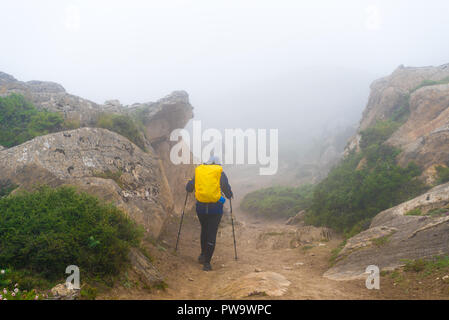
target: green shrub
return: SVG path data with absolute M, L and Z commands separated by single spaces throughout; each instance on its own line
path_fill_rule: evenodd
M 240 205 L 243 210 L 250 212 L 257 216 L 276 218 L 282 217 L 283 218 L 293 216 L 303 209 L 306 209 L 310 204 L 312 194 L 313 186 L 309 185 L 305 185 L 297 188 L 291 187 L 283 187 L 279 186 L 258 190 L 245 195 Z
M 37 136 L 43 135 L 61 130 L 63 120 L 62 116 L 58 113 L 46 111 L 41 111 L 36 108 L 21 95 L 17 94 L 12 94 L 6 97 L 0 97 L 0 145 L 7 147 L 13 147 L 31 139 Z
M 77 265 L 80 269 L 83 278 L 116 275 L 127 265 L 127 256 L 130 246 L 137 246 L 142 235 L 142 231 L 118 209 L 112 205 L 102 203 L 96 198 L 85 193 L 78 192 L 72 187 L 60 187 L 54 189 L 44 186 L 33 192 L 23 192 L 4 198 L 0 199 L 0 266 L 17 270 L 24 270 L 34 275 L 49 280 L 57 280 L 64 276 L 65 269 L 69 265 Z
M 434 258 L 428 259 L 404 260 L 405 264 L 404 271 L 411 272 L 425 272 L 429 274 L 436 271 L 444 271 L 449 270 L 449 256 L 435 256 Z
M 359 146 L 363 149 L 367 148 L 368 146 L 379 145 L 385 141 L 399 128 L 400 124 L 397 122 L 390 120 L 386 120 L 382 121 L 377 121 L 375 125 L 364 130 L 361 133 L 362 138 Z
M 438 166 L 436 168 L 438 177 L 437 182 L 439 184 L 445 183 L 449 181 L 449 169 L 448 167 Z
M 373 145 L 368 145 L 359 153 L 354 152 L 350 154 L 331 170 L 326 179 L 320 182 L 314 189 L 311 207 L 307 212 L 305 219 L 306 223 L 321 226 L 327 226 L 345 233 L 349 237 L 367 228 L 371 220 L 377 213 L 423 193 L 426 187 L 418 178 L 422 170 L 414 163 L 410 163 L 407 167 L 403 168 L 397 165 L 395 160 L 398 150 L 387 145 L 379 145 L 376 138 Z M 364 157 L 367 163 L 361 168 L 357 169 L 358 165 Z
M 104 128 L 115 132 L 127 138 L 143 150 L 146 151 L 144 139 L 144 135 L 143 131 L 140 127 L 137 122 L 127 115 L 123 115 L 107 113 L 102 113 L 97 120 L 96 127 Z

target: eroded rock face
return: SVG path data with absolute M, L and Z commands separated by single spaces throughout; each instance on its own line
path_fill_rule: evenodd
M 346 153 L 354 149 L 359 150 L 360 132 L 373 125 L 378 120 L 388 119 L 403 106 L 408 104 L 410 112 L 406 122 L 388 139 L 386 143 L 400 148 L 402 152 L 398 158 L 400 164 L 405 165 L 411 161 L 414 161 L 425 169 L 424 176 L 429 182 L 433 181 L 432 170 L 426 171 L 434 165 L 445 164 L 449 158 L 449 84 L 430 85 L 414 90 L 425 80 L 438 81 L 449 77 L 449 64 L 436 67 L 424 67 L 420 68 L 400 67 L 389 76 L 373 82 L 369 99 L 356 135 L 349 141 Z
M 364 273 L 367 266 L 376 265 L 382 270 L 390 270 L 405 264 L 404 260 L 423 258 L 430 258 L 436 255 L 449 254 L 449 197 L 449 183 L 435 187 L 424 194 L 380 213 L 373 219 L 370 228 L 351 238 L 340 253 L 336 260 L 336 264 L 324 274 L 325 277 L 337 280 L 347 280 L 367 277 Z M 420 209 L 423 214 L 417 216 L 407 215 L 413 209 Z M 446 208 L 447 210 L 442 209 L 439 215 L 430 215 L 431 209 Z
M 163 172 L 162 178 L 168 185 L 173 197 L 177 215 L 182 209 L 183 201 L 185 191 L 184 186 L 188 177 L 193 177 L 194 165 L 173 165 L 169 158 L 170 149 L 175 142 L 169 140 L 170 133 L 175 129 L 183 128 L 193 116 L 193 108 L 190 104 L 188 94 L 184 91 L 176 91 L 155 102 L 137 103 L 130 106 L 124 106 L 116 99 L 108 100 L 102 105 L 93 102 L 67 93 L 61 85 L 52 82 L 34 81 L 23 82 L 17 80 L 12 76 L 0 71 L 0 96 L 5 96 L 13 92 L 22 94 L 38 108 L 61 113 L 65 119 L 79 123 L 80 127 L 94 126 L 99 115 L 104 112 L 135 116 L 143 122 L 145 129 L 144 143 L 146 148 L 152 150 L 160 159 L 160 165 Z
M 75 185 L 88 192 L 118 205 L 135 220 L 143 225 L 153 236 L 157 237 L 167 214 L 172 213 L 173 205 L 169 188 L 161 170 L 159 159 L 152 149 L 145 153 L 127 139 L 108 130 L 95 128 L 81 128 L 79 129 L 55 133 L 35 138 L 18 146 L 0 151 L 0 165 L 1 179 L 6 179 L 25 188 L 29 188 L 36 184 L 47 184 L 54 186 L 65 184 Z
M 23 144 L 27 149 L 21 149 L 23 158 L 17 154 L 14 159 L 19 161 L 15 165 L 13 159 L 7 163 L 0 162 L 0 168 L 18 170 L 29 175 L 30 179 L 23 179 L 22 184 L 29 185 L 43 181 L 57 185 L 77 178 L 77 185 L 106 199 L 113 199 L 119 206 L 131 211 L 138 222 L 145 220 L 143 211 L 148 210 L 146 201 L 154 195 L 153 185 L 155 180 L 166 189 L 163 193 L 164 200 L 157 202 L 158 210 L 165 210 L 166 217 L 173 213 L 180 214 L 185 192 L 184 188 L 187 178 L 193 175 L 193 165 L 173 165 L 169 158 L 170 147 L 175 143 L 168 140 L 173 129 L 183 128 L 193 116 L 193 108 L 190 104 L 188 94 L 184 91 L 176 91 L 155 102 L 137 103 L 130 106 L 122 106 L 118 100 L 107 100 L 103 106 L 70 94 L 60 85 L 52 82 L 34 81 L 23 82 L 17 80 L 12 76 L 0 71 L 0 96 L 5 96 L 14 92 L 22 94 L 38 108 L 60 113 L 68 120 L 73 120 L 82 127 L 95 126 L 99 114 L 104 112 L 130 115 L 141 120 L 146 129 L 144 143 L 149 152 L 145 154 L 125 138 L 111 139 L 115 136 L 104 131 L 90 131 L 86 129 L 69 133 L 83 140 L 76 143 L 68 136 L 63 139 L 60 133 L 48 136 L 45 141 L 37 139 L 39 145 L 34 147 L 29 143 Z M 92 176 L 92 171 L 115 170 L 123 165 L 125 171 L 121 177 L 124 185 L 130 186 L 120 191 L 120 197 L 115 189 L 118 185 L 113 185 L 114 181 L 103 182 Z M 137 178 L 130 173 L 129 163 L 140 163 L 142 168 L 147 167 L 158 171 L 154 175 L 150 174 Z M 158 235 L 159 225 L 165 220 L 158 212 L 152 224 L 158 227 L 150 227 L 154 235 Z M 129 160 L 139 153 L 139 160 L 120 162 L 123 157 Z M 89 145 L 88 150 L 83 150 L 82 143 Z M 79 150 L 87 152 L 80 158 Z M 53 153 L 47 153 L 50 144 Z M 76 163 L 69 164 L 72 157 Z M 10 152 L 19 152 L 17 148 Z M 128 149 L 122 150 L 125 144 Z M 103 155 L 106 149 L 108 156 Z M 100 137 L 94 137 L 98 132 Z M 176 210 L 172 211 L 175 204 Z M 148 227 L 148 222 L 143 223 Z M 121 154 L 121 150 L 127 153 Z

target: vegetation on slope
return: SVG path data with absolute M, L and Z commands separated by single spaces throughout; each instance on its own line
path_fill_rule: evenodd
M 437 81 L 433 80 L 424 80 L 417 86 L 410 91 L 410 93 L 412 93 L 421 88 L 427 86 L 439 85 L 444 84 L 448 84 L 449 82 L 449 77 L 446 77 L 442 79 Z
M 102 113 L 97 120 L 96 126 L 100 128 L 104 128 L 115 132 L 127 138 L 143 150 L 146 151 L 144 139 L 144 134 L 138 123 L 129 116 L 128 115 L 124 115 L 108 113 Z
M 13 147 L 38 136 L 61 130 L 63 123 L 63 117 L 58 113 L 38 110 L 35 106 L 26 100 L 22 95 L 16 94 L 12 94 L 6 97 L 0 97 L 0 145 L 7 147 Z
M 397 126 L 395 122 L 388 120 L 383 122 L 379 122 L 372 127 L 362 132 L 361 151 L 357 153 L 351 153 L 338 165 L 332 169 L 327 178 L 318 184 L 315 188 L 311 207 L 306 216 L 306 222 L 316 225 L 324 225 L 345 233 L 350 236 L 357 233 L 368 227 L 372 218 L 381 211 L 421 194 L 427 188 L 417 177 L 421 174 L 421 170 L 415 163 L 411 162 L 404 168 L 397 165 L 395 159 L 400 150 L 382 143 L 394 132 Z
M 449 168 L 447 167 L 441 166 L 437 166 L 436 168 L 438 177 L 437 182 L 437 184 L 441 184 L 444 183 L 449 182 Z
M 86 279 L 98 277 L 102 278 L 117 275 L 127 264 L 127 256 L 130 246 L 137 246 L 143 232 L 124 213 L 112 205 L 102 203 L 96 198 L 85 193 L 79 192 L 73 187 L 67 187 L 51 188 L 43 186 L 32 192 L 21 192 L 0 199 L 0 269 L 8 269 L 15 270 L 17 274 L 15 281 L 22 282 L 21 287 L 31 287 L 36 284 L 35 278 L 45 281 L 54 281 L 66 277 L 65 272 L 66 267 L 70 265 L 77 265 L 80 269 L 82 277 Z
M 255 191 L 248 194 L 244 197 L 240 206 L 244 210 L 259 216 L 274 218 L 285 217 L 289 217 L 293 216 L 301 210 L 309 207 L 311 200 L 313 187 L 310 185 L 305 185 L 297 188 L 291 187 L 282 187 L 280 186 L 267 188 Z

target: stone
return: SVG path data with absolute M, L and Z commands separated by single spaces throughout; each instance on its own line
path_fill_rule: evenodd
M 256 296 L 260 295 L 272 297 L 278 297 L 282 296 L 286 293 L 291 282 L 281 275 L 274 272 L 254 272 L 241 277 L 235 280 L 219 292 L 221 297 L 235 299 L 240 299 L 252 296 Z
M 79 289 L 68 288 L 65 283 L 63 283 L 57 285 L 50 290 L 52 297 L 49 299 L 56 300 L 75 300 L 79 297 L 80 293 Z
M 132 270 L 137 274 L 141 282 L 148 287 L 152 287 L 163 283 L 163 278 L 158 271 L 145 255 L 136 248 L 131 248 L 128 257 L 130 261 L 132 266 Z
M 436 216 L 426 215 L 429 210 L 449 206 L 449 182 L 433 188 L 422 195 L 384 211 L 375 216 L 368 229 L 347 240 L 346 244 L 337 256 L 335 265 L 324 273 L 325 277 L 336 280 L 348 280 L 365 278 L 364 272 L 368 265 L 376 265 L 382 270 L 393 270 L 404 265 L 404 260 L 427 259 L 439 255 L 449 255 L 449 215 Z M 405 215 L 409 211 L 417 208 L 422 209 L 423 216 Z

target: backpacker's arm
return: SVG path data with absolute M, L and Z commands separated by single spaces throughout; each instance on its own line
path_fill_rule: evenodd
M 221 190 L 228 199 L 232 198 L 233 196 L 233 195 L 230 184 L 229 185 L 228 179 L 225 173 L 223 172 L 222 172 L 220 180 L 220 186 Z

